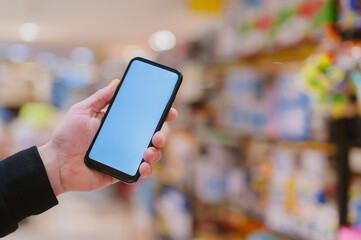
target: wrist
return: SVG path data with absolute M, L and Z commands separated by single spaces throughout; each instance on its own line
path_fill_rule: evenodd
M 61 175 L 61 171 L 57 157 L 56 151 L 54 151 L 50 144 L 51 143 L 48 143 L 38 148 L 39 153 L 45 167 L 47 175 L 55 196 L 57 196 L 65 192 L 63 186 L 62 187 Z

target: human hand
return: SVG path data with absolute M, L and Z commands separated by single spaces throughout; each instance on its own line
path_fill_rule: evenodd
M 84 157 L 99 127 L 105 112 L 104 108 L 108 105 L 119 83 L 119 80 L 113 80 L 110 84 L 97 92 L 88 98 L 72 106 L 55 130 L 49 142 L 38 148 L 41 157 L 44 163 L 50 183 L 56 196 L 68 191 L 92 191 L 109 185 L 118 181 L 118 180 L 110 176 L 89 168 L 84 163 Z M 145 162 L 142 163 L 139 170 L 142 177 L 149 177 L 152 171 L 151 164 L 157 162 L 161 157 L 161 153 L 160 149 L 166 144 L 166 135 L 161 131 L 155 133 L 152 139 L 153 147 L 148 148 L 144 153 L 143 158 Z M 177 119 L 177 111 L 172 108 L 169 112 L 166 121 L 173 121 Z

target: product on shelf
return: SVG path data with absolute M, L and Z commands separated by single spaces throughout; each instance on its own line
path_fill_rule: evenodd
M 328 178 L 331 172 L 327 171 L 327 157 L 321 152 L 313 150 L 304 150 L 298 154 L 294 149 L 280 148 L 274 150 L 272 157 L 273 167 L 273 173 L 268 190 L 269 197 L 265 213 L 265 217 L 266 225 L 271 229 L 277 232 L 304 239 L 316 239 L 323 240 L 327 239 L 334 240 L 338 226 L 338 215 L 336 206 L 333 199 L 327 199 L 325 193 L 327 188 L 327 184 L 324 179 Z
M 256 232 L 251 234 L 246 237 L 246 240 L 283 240 L 282 238 L 273 236 L 273 235 L 268 233 L 262 232 Z
M 154 232 L 154 222 L 155 200 L 154 196 L 156 191 L 157 181 L 152 177 L 148 179 L 143 179 L 136 184 L 132 190 L 131 196 L 132 210 L 131 217 L 134 223 L 135 233 L 135 239 L 140 240 L 146 240 L 157 239 Z M 124 189 L 122 191 L 124 194 Z
M 223 106 L 219 113 L 220 122 L 227 128 L 239 134 L 255 134 L 263 132 L 267 122 L 266 109 L 266 103 L 264 97 L 262 97 L 263 90 L 262 89 L 262 82 L 263 76 L 252 69 L 240 68 L 238 69 L 230 69 L 225 76 L 225 81 L 221 96 L 221 102 Z
M 190 211 L 189 200 L 185 193 L 173 187 L 165 186 L 160 190 L 160 194 L 158 198 L 155 203 L 156 212 L 157 216 L 156 223 L 158 226 L 158 231 L 161 237 L 167 239 L 191 239 L 193 231 L 192 226 L 193 221 L 192 216 Z
M 354 227 L 358 229 L 361 229 L 361 179 L 357 177 L 353 177 L 350 184 L 349 190 L 349 194 L 348 211 L 349 212 L 348 219 L 350 224 Z
M 330 24 L 333 19 L 333 14 L 335 7 L 332 0 L 282 1 L 277 0 L 261 1 L 238 1 L 238 5 L 236 4 L 229 6 L 239 10 L 228 13 L 234 15 L 235 23 L 235 51 L 241 56 L 250 56 L 261 53 L 270 49 L 290 47 L 306 41 L 310 42 L 320 40 L 323 36 L 322 32 L 325 25 Z
M 308 96 L 303 92 L 301 87 L 302 77 L 299 72 L 287 72 L 289 73 L 284 73 L 278 76 L 275 85 L 275 102 L 276 120 L 278 127 L 280 136 L 285 139 L 292 140 L 305 140 L 309 139 L 310 131 L 310 102 Z
M 225 81 L 221 95 L 221 102 L 222 106 L 218 113 L 218 117 L 223 125 L 232 132 L 241 135 L 254 135 L 267 136 L 271 138 L 280 138 L 290 140 L 307 140 L 310 136 L 311 121 L 310 116 L 311 107 L 309 98 L 302 86 L 302 75 L 298 72 L 285 72 L 276 76 L 275 81 L 269 82 L 263 75 L 258 73 L 253 69 L 240 68 L 229 70 L 225 76 Z
M 337 239 L 338 240 L 357 240 L 361 238 L 361 232 L 357 231 L 356 230 L 345 227 L 341 227 L 338 234 Z
M 360 36 L 361 22 L 361 16 L 360 12 L 361 6 L 359 1 L 355 0 L 339 0 L 338 22 L 337 23 L 341 33 L 341 36 L 345 39 L 360 39 L 361 35 Z

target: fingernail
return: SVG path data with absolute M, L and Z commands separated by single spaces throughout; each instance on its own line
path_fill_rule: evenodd
M 119 79 L 115 79 L 109 84 L 112 85 L 117 86 L 120 82 L 120 80 Z

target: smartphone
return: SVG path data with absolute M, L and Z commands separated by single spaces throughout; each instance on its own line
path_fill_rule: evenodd
M 124 182 L 129 183 L 136 182 L 140 176 L 139 169 L 140 165 L 143 161 L 143 154 L 146 149 L 152 145 L 151 141 L 154 133 L 160 130 L 165 120 L 174 100 L 182 81 L 182 74 L 177 70 L 143 58 L 137 57 L 131 60 L 119 85 L 109 105 L 99 128 L 84 158 L 86 165 L 103 173 L 107 174 Z

